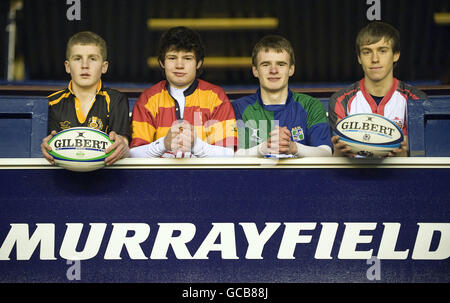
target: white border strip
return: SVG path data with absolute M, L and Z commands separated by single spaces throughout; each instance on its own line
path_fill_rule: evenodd
M 331 157 L 311 157 L 299 159 L 276 159 L 254 158 L 213 158 L 171 159 L 147 159 L 129 158 L 118 161 L 112 166 L 105 169 L 268 169 L 272 168 L 277 169 L 290 168 L 288 169 L 317 168 L 450 168 L 450 157 L 420 157 L 388 158 L 380 160 L 376 159 L 354 159 Z M 44 158 L 0 158 L 0 169 L 62 169 L 51 165 Z

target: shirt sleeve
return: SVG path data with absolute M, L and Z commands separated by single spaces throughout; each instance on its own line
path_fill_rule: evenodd
M 321 102 L 317 99 L 311 98 L 306 105 L 306 109 L 308 114 L 307 119 L 307 145 L 317 147 L 322 145 L 326 145 L 332 147 L 331 138 L 331 134 L 329 126 L 325 109 Z
M 217 97 L 216 103 L 219 103 L 213 110 L 210 121 L 209 119 L 205 124 L 205 128 L 207 133 L 206 143 L 213 145 L 227 147 L 232 147 L 235 151 L 237 147 L 237 132 L 235 114 L 232 105 L 228 98 L 224 92 L 221 92 Z
M 128 99 L 126 95 L 122 93 L 118 93 L 116 97 L 117 98 L 113 104 L 110 112 L 109 131 L 113 131 L 120 135 L 125 137 L 130 141 L 130 127 L 129 106 Z
M 48 112 L 48 134 L 49 134 L 54 130 L 58 132 L 61 130 L 57 120 L 56 119 L 54 111 L 52 107 L 52 106 L 49 105 Z
M 130 148 L 151 143 L 151 142 L 155 141 L 156 127 L 155 119 L 150 111 L 146 107 L 148 100 L 147 96 L 143 92 L 135 104 L 133 109 L 132 116 L 131 128 L 132 132 L 132 139 L 130 144 Z
M 328 119 L 331 132 L 333 130 L 334 130 L 335 127 L 337 122 L 337 114 L 335 109 L 336 103 L 336 96 L 335 94 L 331 96 L 328 103 Z

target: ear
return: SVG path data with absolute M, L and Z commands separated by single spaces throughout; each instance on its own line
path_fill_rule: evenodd
M 164 70 L 165 69 L 164 64 L 161 60 L 158 60 L 158 61 L 160 68 Z
M 359 55 L 358 54 L 357 59 L 359 64 L 363 64 L 361 62 L 361 59 Z
M 295 65 L 292 64 L 289 68 L 289 77 L 293 76 L 293 75 L 295 71 Z
M 259 74 L 257 69 L 256 66 L 252 65 L 252 71 L 255 78 L 259 78 Z
M 102 65 L 102 74 L 105 74 L 107 71 L 109 66 L 109 62 L 108 61 L 104 61 Z
M 203 60 L 201 60 L 197 62 L 197 67 L 196 68 L 197 70 L 200 69 L 203 64 Z
M 70 67 L 69 62 L 70 61 L 66 60 L 64 62 L 66 73 L 70 74 Z
M 400 57 L 400 52 L 399 51 L 395 53 L 394 52 L 393 60 L 395 64 L 399 59 Z

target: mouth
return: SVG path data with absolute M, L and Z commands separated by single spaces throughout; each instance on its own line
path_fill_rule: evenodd
M 275 82 L 280 80 L 282 78 L 276 77 L 270 77 L 268 78 L 267 78 L 269 82 Z
M 371 67 L 370 70 L 375 71 L 381 70 L 383 68 L 381 67 Z
M 89 78 L 90 76 L 90 74 L 85 73 L 80 75 L 82 78 Z
M 177 77 L 183 77 L 185 74 L 186 73 L 176 72 L 174 73 L 173 74 Z

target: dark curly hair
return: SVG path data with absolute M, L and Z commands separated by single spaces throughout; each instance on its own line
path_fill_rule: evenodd
M 196 62 L 203 61 L 205 54 L 205 50 L 200 35 L 196 32 L 186 27 L 180 26 L 171 28 L 161 36 L 158 52 L 158 60 L 163 63 L 167 52 L 172 50 L 181 51 L 191 51 L 195 53 Z

